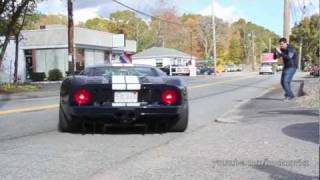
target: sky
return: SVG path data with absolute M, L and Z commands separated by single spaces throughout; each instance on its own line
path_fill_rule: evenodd
M 283 0 L 162 0 L 177 8 L 178 14 L 189 13 L 193 13 L 205 15 L 212 15 L 212 7 L 214 7 L 215 16 L 221 18 L 230 23 L 242 18 L 262 26 L 276 33 L 281 36 L 283 31 Z M 76 22 L 87 21 L 85 20 L 99 16 L 100 17 L 107 18 L 111 12 L 119 10 L 126 10 L 125 8 L 109 0 L 74 0 L 74 17 Z M 319 12 L 319 0 L 291 0 L 292 4 L 291 19 L 291 27 L 302 18 L 304 4 L 306 8 L 305 16 L 309 16 L 312 14 Z M 47 0 L 40 3 L 37 8 L 40 12 L 47 14 L 67 14 L 67 0 Z M 159 0 L 117 0 L 119 1 L 141 11 L 151 14 L 156 11 L 159 6 Z

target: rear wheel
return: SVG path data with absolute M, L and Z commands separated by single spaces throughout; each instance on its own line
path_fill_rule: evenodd
M 170 132 L 184 132 L 187 128 L 188 127 L 189 115 L 188 108 L 187 108 L 184 113 L 180 116 L 176 123 L 170 126 L 169 129 Z
M 71 119 L 69 120 L 63 110 L 61 106 L 60 105 L 59 112 L 59 117 L 58 130 L 61 132 L 75 132 L 79 130 L 80 130 L 80 123 L 75 122 L 73 119 Z

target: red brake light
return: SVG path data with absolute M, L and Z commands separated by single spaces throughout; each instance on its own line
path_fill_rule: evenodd
M 85 105 L 89 103 L 91 99 L 91 96 L 89 90 L 85 89 L 86 88 L 83 88 L 76 90 L 73 97 L 75 103 L 79 105 Z
M 177 91 L 173 89 L 164 89 L 162 92 L 161 96 L 161 100 L 163 104 L 167 105 L 171 105 L 177 102 Z

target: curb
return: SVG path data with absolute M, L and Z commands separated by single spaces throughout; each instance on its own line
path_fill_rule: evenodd
M 214 120 L 214 122 L 218 123 L 231 124 L 235 124 L 240 122 L 239 120 L 243 117 L 241 116 L 234 115 L 238 112 L 239 112 L 240 107 L 249 102 L 250 101 L 252 100 L 250 99 L 246 99 L 248 100 L 245 100 L 241 102 L 233 107 L 232 108 L 232 109 L 226 112 Z
M 62 84 L 62 81 L 43 81 L 41 82 L 30 82 L 30 84 L 39 85 L 52 84 Z
M 214 120 L 214 122 L 219 123 L 231 124 L 235 124 L 240 122 L 241 116 L 237 115 L 235 115 L 238 110 L 239 112 L 239 108 L 253 99 L 255 99 L 265 95 L 266 94 L 274 90 L 279 89 L 279 87 L 271 87 L 263 92 L 259 95 L 253 98 L 245 100 L 231 108 L 233 109 L 229 111 L 228 111 L 220 116 Z M 304 92 L 304 80 L 302 80 L 298 79 L 298 80 L 291 81 L 293 82 L 300 83 L 297 94 L 298 98 L 307 94 Z
M 304 90 L 305 81 L 303 80 L 295 80 L 291 82 L 296 83 L 300 83 L 297 94 L 297 97 L 305 96 L 306 94 Z
M 279 89 L 278 87 L 272 87 L 264 91 L 260 94 L 252 98 L 244 100 L 238 104 L 234 106 L 233 106 L 231 110 L 226 112 L 220 116 L 215 119 L 214 122 L 218 123 L 231 124 L 236 124 L 241 122 L 239 120 L 243 117 L 239 115 L 236 115 L 237 112 L 239 112 L 240 107 L 254 99 L 258 98 L 265 95 L 270 92 L 274 90 Z

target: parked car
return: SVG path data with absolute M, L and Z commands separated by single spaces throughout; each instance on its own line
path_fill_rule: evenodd
M 320 73 L 320 67 L 318 65 L 314 65 L 314 67 L 313 65 L 310 71 L 310 75 L 315 77 L 319 77 Z
M 231 72 L 231 67 L 228 65 L 224 65 L 224 72 Z
M 284 66 L 282 64 L 278 64 L 277 67 L 277 72 L 282 71 Z
M 171 66 L 169 65 L 161 68 L 160 69 L 168 75 L 170 75 L 170 67 L 171 69 L 171 74 L 172 76 L 176 75 L 185 76 L 189 76 L 190 74 L 190 70 L 188 66 Z
M 236 65 L 238 73 L 239 72 L 243 71 L 243 65 L 239 64 L 241 65 Z
M 233 64 L 229 64 L 224 66 L 225 68 L 225 72 L 233 72 L 240 71 L 240 70 L 239 66 Z
M 274 74 L 275 73 L 271 64 L 267 63 L 262 63 L 264 64 L 261 64 L 259 72 L 260 75 L 265 74 Z
M 230 65 L 231 69 L 231 72 L 235 72 L 238 71 L 238 67 L 237 66 L 233 64 L 234 65 Z
M 161 68 L 159 69 L 161 70 L 168 75 L 170 75 L 170 66 L 169 65 Z
M 200 75 L 210 75 L 214 73 L 214 68 L 210 68 L 206 66 L 201 66 L 203 67 L 197 67 L 197 74 Z

